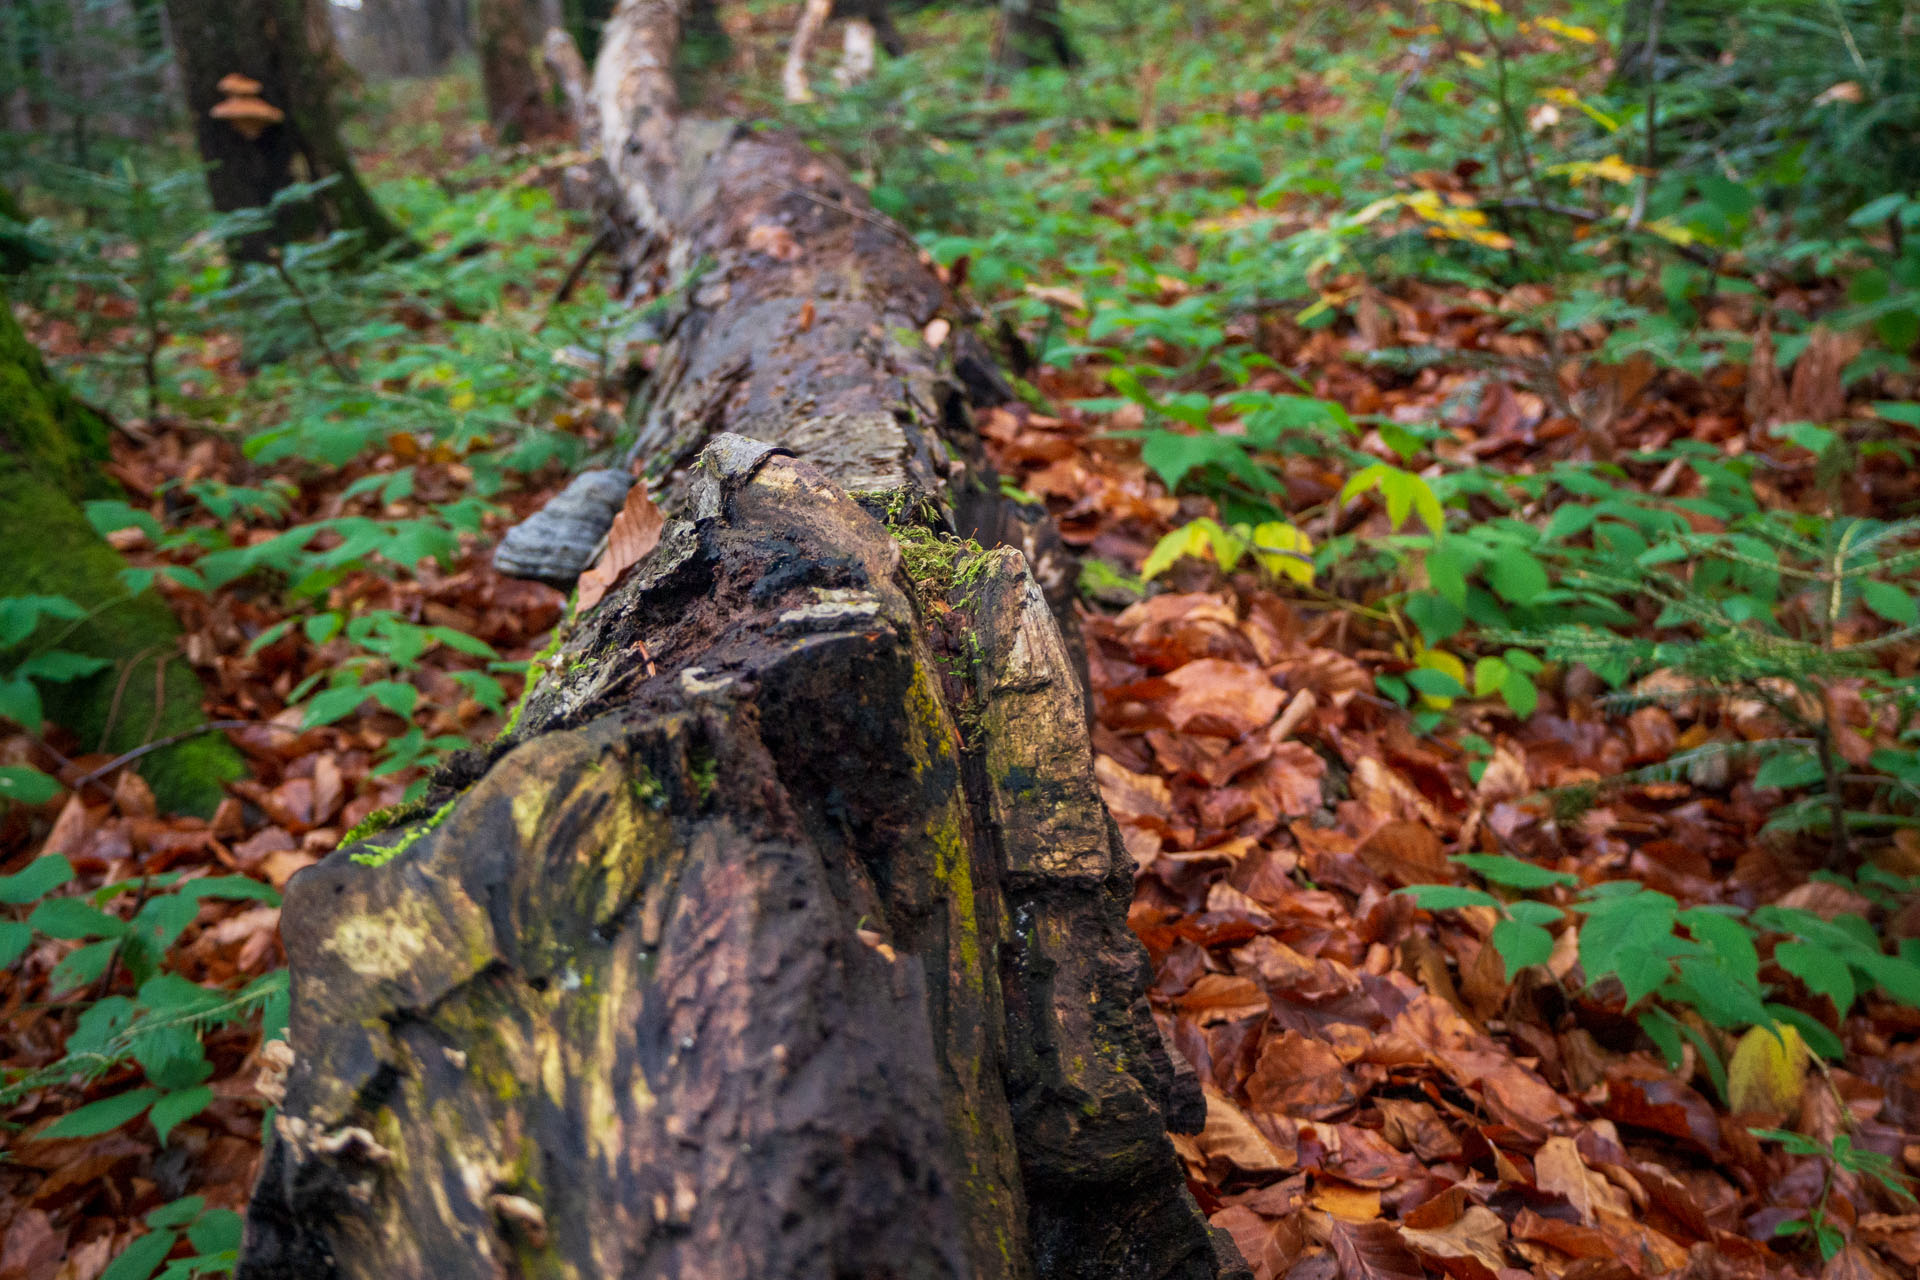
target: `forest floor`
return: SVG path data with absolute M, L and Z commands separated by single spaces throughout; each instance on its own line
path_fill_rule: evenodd
M 1811 357 L 1779 379 L 1732 362 L 1693 370 L 1591 358 L 1607 335 L 1597 325 L 1549 340 L 1510 319 L 1553 300 L 1551 282 L 1498 291 L 1406 275 L 1321 278 L 1340 303 L 1334 322 L 1302 326 L 1295 307 L 1185 304 L 1231 292 L 1197 260 L 1216 246 L 1193 227 L 1303 229 L 1333 216 L 1313 199 L 1260 202 L 1221 175 L 1214 145 L 1270 146 L 1265 127 L 1327 149 L 1377 127 L 1379 103 L 1322 71 L 1296 70 L 1283 50 L 1221 77 L 1156 61 L 1065 122 L 1031 121 L 1032 97 L 987 93 L 922 138 L 948 173 L 975 167 L 1030 201 L 996 229 L 927 237 L 938 258 L 1012 334 L 1029 397 L 979 423 L 1004 477 L 1050 510 L 1070 545 L 1111 572 L 1091 574 L 1082 619 L 1090 653 L 1098 779 L 1139 871 L 1131 921 L 1155 962 L 1154 1012 L 1208 1091 L 1205 1132 L 1175 1138 L 1196 1194 L 1264 1280 L 1689 1276 L 1693 1280 L 1914 1275 L 1920 1267 L 1920 1213 L 1870 1176 L 1757 1137 L 1755 1128 L 1789 1128 L 1828 1150 L 1841 1138 L 1920 1173 L 1920 1011 L 1875 993 L 1851 1011 L 1768 964 L 1775 996 L 1829 1025 L 1845 1051 L 1828 1061 L 1783 1058 L 1738 1114 L 1691 1043 L 1677 1072 L 1642 1032 L 1618 986 L 1581 981 L 1578 929 L 1563 927 L 1546 956 L 1511 975 L 1492 939 L 1503 912 L 1487 905 L 1428 911 L 1398 889 L 1469 882 L 1454 854 L 1503 854 L 1542 869 L 1545 900 L 1564 904 L 1572 887 L 1633 880 L 1681 910 L 1709 904 L 1863 917 L 1886 939 L 1920 938 L 1920 897 L 1829 872 L 1823 849 L 1761 832 L 1782 799 L 1740 767 L 1642 781 L 1625 775 L 1700 744 L 1778 735 L 1764 703 L 1693 697 L 1611 714 L 1581 668 L 1549 668 L 1525 717 L 1497 697 L 1459 697 L 1424 721 L 1379 684 L 1419 668 L 1419 648 L 1364 575 L 1329 569 L 1312 582 L 1184 558 L 1147 591 L 1136 575 L 1165 534 L 1225 508 L 1211 495 L 1170 491 L 1141 453 L 1141 404 L 1114 400 L 1114 368 L 1144 366 L 1147 399 L 1198 393 L 1219 407 L 1236 385 L 1208 360 L 1222 344 L 1240 352 L 1249 388 L 1329 400 L 1369 426 L 1358 447 L 1386 461 L 1408 460 L 1378 424 L 1431 424 L 1414 467 L 1473 465 L 1520 477 L 1595 455 L 1619 460 L 1623 487 L 1659 497 L 1687 483 L 1641 456 L 1689 439 L 1724 457 L 1765 454 L 1769 503 L 1815 511 L 1829 496 L 1811 455 L 1756 425 L 1837 399 L 1840 418 L 1909 388 L 1881 380 L 1866 397 Z M 409 731 L 468 739 L 492 732 L 500 716 L 454 677 L 481 664 L 453 648 L 432 648 L 409 676 L 423 696 L 409 718 L 374 706 L 314 728 L 289 695 L 349 656 L 345 640 L 303 626 L 254 642 L 301 609 L 245 580 L 210 593 L 172 592 L 213 717 L 254 723 L 232 734 L 251 770 L 210 821 L 161 813 L 129 769 L 77 782 L 108 761 L 82 743 L 0 740 L 0 760 L 32 760 L 75 788 L 39 811 L 0 812 L 0 871 L 62 850 L 88 886 L 231 873 L 282 886 L 373 810 L 397 801 L 416 769 L 380 773 L 383 749 Z M 257 1028 L 239 1023 L 208 1033 L 212 1102 L 161 1142 L 144 1122 L 81 1138 L 36 1138 L 53 1118 L 139 1080 L 130 1065 L 77 1091 L 50 1085 L 12 1104 L 0 1178 L 0 1280 L 95 1280 L 155 1208 L 187 1194 L 241 1208 L 257 1163 L 263 1113 Z M 355 512 L 407 520 L 470 491 L 462 456 L 404 434 L 334 470 L 260 463 L 231 431 L 184 413 L 118 431 L 113 473 L 156 518 L 223 523 L 152 499 L 172 479 L 287 485 L 292 506 L 271 522 L 235 515 L 223 524 L 243 544 L 301 519 Z M 504 662 L 531 658 L 566 607 L 560 593 L 493 573 L 492 540 L 565 481 L 555 466 L 504 494 L 450 564 L 346 575 L 325 592 L 332 609 L 382 608 L 485 640 Z M 207 901 L 172 952 L 170 968 L 203 985 L 237 986 L 280 965 L 275 905 Z M 58 1059 L 78 1012 L 48 984 L 74 942 L 45 936 L 0 981 L 0 1063 L 36 1069 Z M 912 227 L 942 178 L 853 96 L 807 118 Z M 376 180 L 414 182 L 479 137 L 460 94 L 404 92 L 366 160 Z M 1297 527 L 1388 546 L 1397 533 L 1386 504 L 1341 499 L 1347 475 L 1322 455 L 1281 459 L 1272 503 Z M 759 114 L 789 10 L 763 6 L 735 21 L 730 106 Z M 582 373 L 542 406 L 545 424 L 594 448 L 616 433 L 624 390 Z M 552 296 L 584 233 L 550 228 L 513 244 L 523 309 Z M 191 351 L 198 400 L 246 400 L 241 336 L 211 330 Z M 121 334 L 48 311 L 26 316 L 40 348 L 69 365 L 109 355 Z M 1920 478 L 1890 455 L 1848 477 L 1848 504 L 1888 515 L 1913 508 Z M 1124 358 L 1093 331 L 1093 285 L 1129 288 Z M 1920 875 L 1920 844 L 1908 829 L 1865 850 L 1888 878 Z M 1774 1238 L 1782 1222 L 1823 1215 L 1847 1241 L 1827 1259 L 1808 1237 Z M 190 562 L 194 554 L 128 532 L 115 542 L 134 565 Z M 1167 231 L 1131 234 L 1183 186 L 1207 195 Z M 1731 296 L 1714 327 L 1754 334 L 1760 311 Z M 538 186 L 556 171 L 532 155 L 492 180 Z M 376 494 L 365 481 L 411 467 L 411 492 Z M 936 17 L 910 29 L 922 50 L 953 36 Z M 1690 1022 L 1724 1052 L 1736 1041 Z

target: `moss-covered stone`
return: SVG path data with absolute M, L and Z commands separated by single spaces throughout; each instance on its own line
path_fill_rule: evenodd
M 119 577 L 126 564 L 93 531 L 79 502 L 113 494 L 114 486 L 103 470 L 109 433 L 105 420 L 55 384 L 0 295 L 0 585 L 5 594 L 65 596 L 90 612 L 85 621 L 58 637 L 57 648 L 107 660 L 112 665 L 88 679 L 40 686 L 47 716 L 76 735 L 85 749 L 117 753 L 192 729 L 204 721 L 201 685 L 179 653 L 180 626 L 162 600 L 150 591 L 128 598 Z M 138 767 L 165 809 L 209 813 L 222 795 L 222 783 L 243 775 L 241 757 L 224 738 L 207 734 L 147 755 Z M 37 646 L 53 647 L 54 637 L 70 623 L 47 623 L 0 666 Z

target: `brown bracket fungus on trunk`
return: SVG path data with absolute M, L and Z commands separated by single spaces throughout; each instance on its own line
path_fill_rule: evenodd
M 967 418 L 998 381 L 961 326 L 936 350 L 919 337 L 953 302 L 913 245 L 832 166 L 790 139 L 676 118 L 667 73 L 678 11 L 659 0 L 626 0 L 609 26 L 595 79 L 605 147 L 628 214 L 687 287 L 656 372 L 641 455 L 670 522 L 658 547 L 575 626 L 507 738 L 440 776 L 420 820 L 341 850 L 290 883 L 282 925 L 292 970 L 292 1069 L 248 1222 L 241 1280 L 568 1277 L 1202 1280 L 1247 1274 L 1189 1197 L 1166 1128 L 1197 1128 L 1203 1107 L 1190 1073 L 1177 1073 L 1148 1013 L 1146 956 L 1124 923 L 1131 868 L 1094 787 L 1079 677 L 1030 560 L 1048 563 L 1039 529 L 1006 520 Z M 1026 544 L 985 551 L 944 531 L 972 527 Z

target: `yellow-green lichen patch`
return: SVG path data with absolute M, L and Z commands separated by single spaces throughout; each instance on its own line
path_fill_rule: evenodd
M 375 980 L 396 978 L 412 969 L 416 962 L 428 952 L 430 935 L 422 924 L 389 916 L 353 916 L 344 921 L 322 948 L 334 952 L 356 973 Z

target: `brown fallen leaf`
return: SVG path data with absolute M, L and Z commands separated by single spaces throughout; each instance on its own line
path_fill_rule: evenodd
M 1318 1119 L 1328 1118 L 1351 1106 L 1358 1098 L 1353 1079 L 1344 1069 L 1334 1049 L 1324 1041 L 1292 1031 L 1267 1039 L 1247 1086 L 1249 1099 L 1257 1109 L 1271 1114 Z
M 1361 1223 L 1346 1222 L 1336 1219 L 1331 1223 L 1330 1240 L 1344 1280 L 1424 1280 L 1425 1273 L 1420 1261 L 1391 1224 L 1378 1220 Z
M 1397 886 L 1452 882 L 1455 870 L 1447 860 L 1441 840 L 1426 824 L 1393 820 L 1378 828 L 1359 846 L 1358 857 L 1375 874 Z
M 1564 1196 L 1579 1214 L 1582 1222 L 1590 1227 L 1596 1223 L 1598 1210 L 1603 1209 L 1623 1215 L 1631 1210 L 1626 1194 L 1585 1164 L 1572 1138 L 1551 1137 L 1534 1156 L 1536 1183 L 1541 1190 Z
M 622 511 L 616 516 L 609 531 L 607 546 L 598 559 L 579 579 L 577 611 L 581 614 L 597 605 L 623 574 L 658 545 L 664 526 L 664 515 L 647 494 L 645 484 L 637 482 L 628 492 Z
M 1505 1263 L 1506 1224 L 1498 1215 L 1484 1206 L 1471 1205 L 1448 1228 L 1424 1230 L 1405 1226 L 1399 1228 L 1402 1239 L 1414 1253 L 1452 1276 L 1480 1280 L 1497 1275 Z
M 1297 1146 L 1284 1150 L 1271 1139 L 1230 1099 L 1210 1085 L 1203 1089 L 1207 1108 L 1205 1125 L 1195 1142 L 1211 1169 L 1219 1162 L 1224 1169 L 1256 1174 L 1285 1172 L 1294 1168 L 1298 1160 Z M 1281 1125 L 1278 1130 L 1291 1132 L 1291 1126 Z
M 1261 729 L 1273 721 L 1285 696 L 1258 666 L 1212 658 L 1204 658 L 1184 664 L 1167 675 L 1166 680 L 1177 691 L 1164 707 L 1167 718 L 1178 731 L 1236 737 Z

